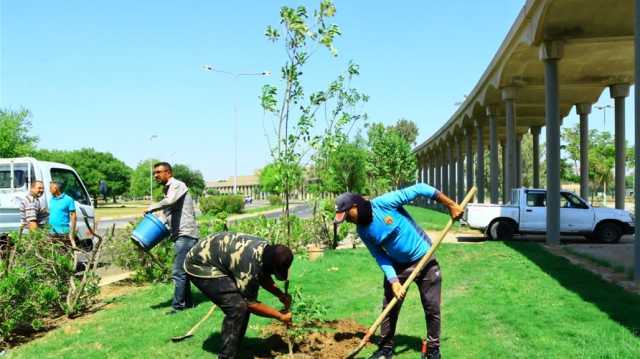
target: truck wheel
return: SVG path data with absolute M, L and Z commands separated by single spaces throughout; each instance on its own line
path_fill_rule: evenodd
M 512 240 L 515 232 L 514 226 L 511 222 L 503 220 L 498 220 L 491 225 L 489 231 L 489 235 L 490 239 L 495 240 Z
M 618 224 L 607 222 L 599 225 L 595 232 L 595 237 L 602 242 L 607 243 L 617 243 L 620 239 L 622 234 L 622 230 Z

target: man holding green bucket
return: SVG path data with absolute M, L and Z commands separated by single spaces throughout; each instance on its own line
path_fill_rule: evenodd
M 182 310 L 192 307 L 190 282 L 186 272 L 184 270 L 183 265 L 187 252 L 198 242 L 199 234 L 195 213 L 194 202 L 185 183 L 174 178 L 172 174 L 172 167 L 167 161 L 154 164 L 154 177 L 157 182 L 163 185 L 164 198 L 159 202 L 149 206 L 145 214 L 162 210 L 170 229 L 171 237 L 174 241 L 175 258 L 172 273 L 172 277 L 175 287 L 172 308 L 167 314 L 174 314 Z

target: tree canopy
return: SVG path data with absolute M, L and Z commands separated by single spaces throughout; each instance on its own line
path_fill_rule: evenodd
M 0 109 L 0 158 L 7 158 L 31 155 L 35 152 L 38 137 L 29 134 L 31 127 L 31 113 L 27 110 L 13 111 Z

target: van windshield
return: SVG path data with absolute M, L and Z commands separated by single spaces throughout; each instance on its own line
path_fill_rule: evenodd
M 27 164 L 13 164 L 13 188 L 12 185 L 12 181 L 11 168 L 10 164 L 0 164 L 0 189 L 9 189 L 14 188 L 16 189 L 27 188 L 27 184 L 28 170 Z M 33 171 L 31 171 L 31 181 L 35 180 Z

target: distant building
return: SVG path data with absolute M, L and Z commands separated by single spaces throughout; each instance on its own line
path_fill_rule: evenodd
M 268 193 L 262 191 L 262 189 L 259 183 L 259 175 L 249 175 L 245 176 L 237 176 L 237 193 L 244 196 L 250 196 L 254 199 L 267 199 Z M 206 181 L 206 189 L 214 189 L 223 194 L 233 194 L 234 184 L 234 177 L 230 177 L 225 180 L 216 180 Z M 291 197 L 292 199 L 303 200 L 309 199 L 310 195 L 306 189 L 307 185 L 313 181 L 306 180 L 302 187 L 294 190 Z

